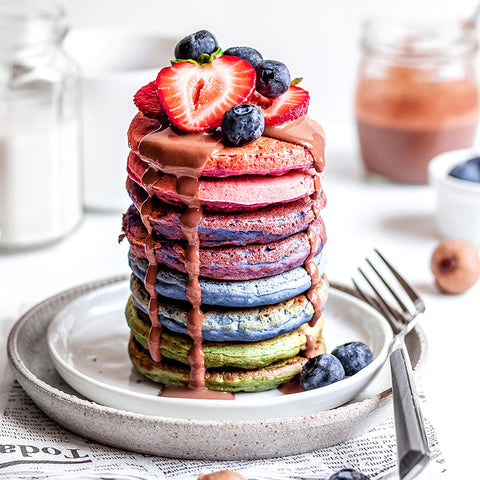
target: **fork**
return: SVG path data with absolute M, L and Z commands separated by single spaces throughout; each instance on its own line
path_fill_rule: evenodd
M 418 294 L 377 249 L 373 249 L 379 258 L 395 278 L 397 286 L 393 287 L 367 257 L 366 261 L 377 280 L 375 284 L 360 267 L 358 271 L 373 292 L 372 296 L 361 289 L 356 281 L 352 279 L 353 284 L 359 296 L 368 303 L 382 313 L 389 322 L 395 334 L 390 347 L 390 362 L 392 381 L 392 388 L 398 459 L 398 467 L 400 479 L 411 480 L 426 467 L 430 460 L 428 445 L 423 418 L 421 413 L 419 399 L 415 387 L 411 365 L 404 340 L 406 335 L 417 325 L 421 314 L 425 311 L 425 305 Z M 401 309 L 399 310 L 391 306 L 377 288 L 378 279 Z M 411 308 L 409 309 L 399 296 L 398 285 L 404 293 L 403 297 L 408 297 Z

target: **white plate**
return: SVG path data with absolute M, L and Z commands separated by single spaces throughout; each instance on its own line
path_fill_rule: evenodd
M 358 395 L 384 363 L 388 352 L 388 345 L 392 337 L 392 332 L 386 320 L 374 309 L 349 295 L 334 289 L 330 289 L 328 305 L 326 309 L 324 335 L 328 350 L 348 341 L 361 340 L 370 347 L 374 355 L 374 361 L 354 376 L 319 389 L 284 396 L 277 389 L 266 392 L 236 394 L 234 401 L 187 399 L 158 397 L 159 386 L 140 375 L 131 365 L 127 352 L 129 332 L 124 315 L 124 308 L 129 295 L 128 281 L 94 290 L 73 301 L 57 314 L 48 328 L 47 339 L 50 355 L 57 370 L 67 383 L 84 396 L 106 406 L 148 415 L 160 415 L 164 417 L 205 420 L 253 420 L 294 416 L 310 414 L 342 405 Z M 369 386 L 367 395 L 388 388 L 388 376 L 380 375 Z

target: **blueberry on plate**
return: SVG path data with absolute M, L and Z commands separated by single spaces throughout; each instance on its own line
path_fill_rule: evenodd
M 262 56 L 256 49 L 249 47 L 241 46 L 239 47 L 231 47 L 224 51 L 224 55 L 233 56 L 238 57 L 245 60 L 251 64 L 254 69 L 264 60 Z
M 245 145 L 255 140 L 261 136 L 264 130 L 265 123 L 263 115 L 259 108 L 250 104 L 239 104 L 227 110 L 222 117 L 221 126 L 224 141 L 226 145 L 238 147 Z
M 287 91 L 290 87 L 291 79 L 289 71 L 286 65 L 280 62 L 272 60 L 265 60 L 256 67 L 257 78 L 256 89 L 259 93 L 268 98 L 274 98 L 278 97 Z
M 341 363 L 345 370 L 345 374 L 349 376 L 353 375 L 365 367 L 373 361 L 373 354 L 367 345 L 360 341 L 356 341 L 341 345 L 335 348 L 332 353 Z
M 369 480 L 371 479 L 367 476 L 355 470 L 351 469 L 343 469 L 333 474 L 329 479 L 330 480 Z
M 309 359 L 303 367 L 299 378 L 300 384 L 303 390 L 311 390 L 325 386 L 341 380 L 345 377 L 345 372 L 343 367 L 339 360 L 333 355 L 325 353 Z
M 210 55 L 212 53 L 217 49 L 218 43 L 214 35 L 206 30 L 201 30 L 185 37 L 176 45 L 174 54 L 176 59 L 191 59 L 196 60 L 202 53 Z
M 449 172 L 449 175 L 455 178 L 472 182 L 480 183 L 480 157 L 475 157 L 467 161 L 457 165 Z

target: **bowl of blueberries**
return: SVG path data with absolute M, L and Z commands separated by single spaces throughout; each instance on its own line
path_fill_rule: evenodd
M 469 149 L 461 149 L 447 152 L 434 157 L 429 165 L 429 182 L 435 189 L 437 193 L 437 226 L 439 231 L 444 237 L 462 239 L 480 248 L 480 153 Z

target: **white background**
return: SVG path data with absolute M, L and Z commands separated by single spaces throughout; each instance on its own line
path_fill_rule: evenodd
M 216 0 L 133 0 L 59 0 L 67 8 L 72 27 L 83 27 L 97 25 L 120 25 L 153 30 L 180 38 L 189 33 L 205 28 L 215 34 L 222 48 L 238 45 L 252 46 L 261 52 L 265 58 L 275 59 L 286 63 L 293 77 L 304 77 L 303 87 L 310 91 L 312 96 L 311 111 L 327 127 L 330 122 L 348 122 L 352 116 L 352 102 L 359 50 L 360 27 L 363 20 L 370 16 L 451 18 L 470 15 L 478 2 L 474 0 L 304 0 Z
M 403 0 L 398 2 L 377 0 L 285 1 L 239 0 L 235 2 L 197 0 L 181 1 L 139 0 L 124 2 L 117 0 L 63 0 L 72 27 L 118 25 L 151 30 L 180 38 L 201 28 L 211 30 L 217 37 L 221 46 L 248 45 L 257 48 L 265 57 L 285 61 L 293 75 L 305 77 L 303 87 L 310 91 L 312 99 L 310 113 L 325 126 L 328 140 L 327 159 L 327 181 L 329 205 L 325 212 L 329 238 L 330 273 L 333 279 L 346 281 L 364 256 L 374 246 L 380 247 L 423 293 L 427 302 L 427 312 L 423 324 L 430 341 L 430 362 L 422 386 L 427 393 L 430 417 L 436 429 L 447 460 L 451 465 L 451 478 L 462 478 L 461 473 L 469 472 L 471 478 L 478 477 L 477 455 L 479 420 L 477 403 L 478 393 L 478 345 L 480 334 L 478 310 L 480 284 L 463 296 L 451 297 L 441 295 L 435 290 L 429 268 L 429 257 L 439 238 L 434 225 L 434 193 L 430 187 L 371 185 L 364 182 L 356 149 L 352 109 L 359 45 L 360 23 L 368 15 L 436 17 L 466 16 L 475 8 L 476 0 Z M 61 290 L 91 280 L 128 271 L 126 261 L 127 241 L 118 247 L 115 241 L 122 227 L 119 212 L 114 214 L 88 214 L 84 223 L 70 236 L 55 245 L 31 252 L 0 254 L 0 303 L 3 315 L 15 316 L 19 310 Z

